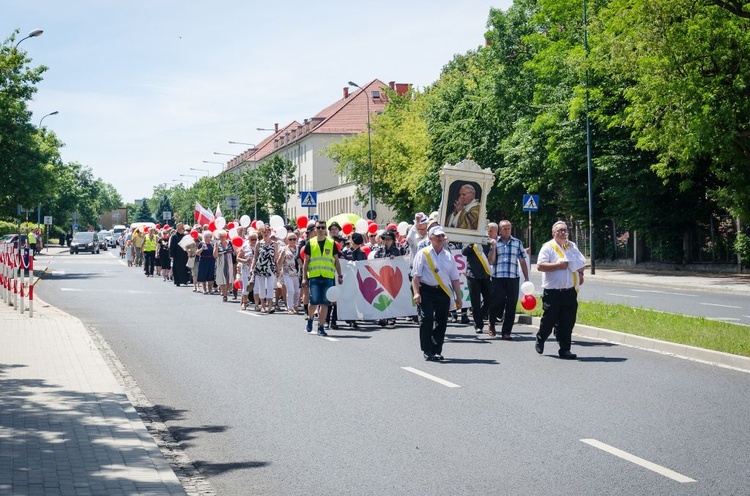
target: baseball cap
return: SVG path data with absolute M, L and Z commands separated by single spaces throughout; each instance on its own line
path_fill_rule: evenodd
M 437 236 L 441 235 L 445 235 L 445 233 L 442 228 L 441 226 L 437 225 L 430 228 L 429 233 L 430 236 L 434 236 L 433 235 Z
M 364 240 L 364 239 L 361 233 L 356 232 L 351 235 L 351 239 L 355 244 L 359 245 L 363 244 Z

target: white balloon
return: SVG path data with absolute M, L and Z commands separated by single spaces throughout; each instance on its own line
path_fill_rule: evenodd
M 226 221 L 224 217 L 220 216 L 215 219 L 215 225 L 219 231 L 220 230 L 223 229 L 226 225 Z
M 265 223 L 263 221 L 259 220 L 256 223 L 256 228 L 259 230 L 264 228 L 265 227 Z
M 288 234 L 287 229 L 282 226 L 276 229 L 276 235 L 279 240 L 284 240 Z
M 217 229 L 211 234 L 213 234 L 213 238 L 214 240 L 218 240 L 221 233 L 225 233 L 227 232 L 222 229 Z
M 329 301 L 334 302 L 338 301 L 339 298 L 341 294 L 341 289 L 337 286 L 332 286 L 327 290 L 326 295 L 326 297 Z
M 533 293 L 535 289 L 534 284 L 530 281 L 525 281 L 521 286 L 521 290 L 524 295 L 529 295 Z
M 409 225 L 407 222 L 403 221 L 398 224 L 397 229 L 398 234 L 402 235 L 400 236 L 404 236 L 406 235 L 408 231 Z
M 355 228 L 356 232 L 358 232 L 362 234 L 367 233 L 368 228 L 368 224 L 366 219 L 359 219 L 356 223 Z
M 238 231 L 236 227 L 229 230 L 229 235 L 230 239 L 232 239 L 236 237 L 238 237 Z
M 277 229 L 283 226 L 284 225 L 284 221 L 282 217 L 277 215 L 272 215 L 269 220 L 269 224 L 272 228 Z
M 250 215 L 242 215 L 240 219 L 240 225 L 243 227 L 247 228 L 251 223 L 251 218 L 248 216 Z

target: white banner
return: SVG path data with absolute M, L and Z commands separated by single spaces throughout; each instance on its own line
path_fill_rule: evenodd
M 408 255 L 391 259 L 378 259 L 354 262 L 342 262 L 343 281 L 338 302 L 338 319 L 343 320 L 375 320 L 416 315 L 416 307 L 413 302 L 409 278 L 409 257 Z M 470 306 L 470 299 L 465 275 L 466 265 L 463 255 L 457 249 L 453 254 L 457 264 L 464 306 Z

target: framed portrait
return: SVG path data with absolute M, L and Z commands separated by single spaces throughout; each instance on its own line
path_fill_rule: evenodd
M 487 197 L 495 179 L 494 174 L 489 168 L 483 169 L 473 160 L 467 159 L 453 165 L 446 165 L 440 170 L 441 183 L 443 192 L 439 212 L 439 218 L 444 230 L 450 241 L 466 243 L 473 242 L 478 243 L 487 238 L 486 231 L 486 209 Z

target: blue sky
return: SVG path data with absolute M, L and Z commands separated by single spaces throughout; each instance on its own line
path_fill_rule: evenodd
M 0 35 L 4 40 L 17 28 L 21 38 L 34 29 L 44 29 L 43 36 L 26 40 L 20 45 L 36 65 L 49 67 L 31 105 L 36 125 L 43 115 L 56 110 L 60 114 L 46 118 L 43 125 L 54 131 L 66 145 L 62 150 L 63 161 L 76 161 L 91 167 L 95 175 L 114 185 L 126 202 L 151 195 L 154 184 L 175 185 L 181 174 L 203 174 L 189 168 L 210 168 L 215 175 L 221 166 L 201 163 L 205 160 L 223 162 L 231 158 L 213 153 L 239 153 L 247 147 L 227 144 L 229 140 L 256 143 L 269 134 L 255 129 L 308 118 L 341 97 L 343 88 L 350 79 L 362 85 L 376 78 L 424 87 L 438 79 L 441 68 L 455 55 L 481 46 L 490 7 L 508 9 L 513 0 L 461 0 L 349 2 L 289 0 L 285 2 L 162 0 L 119 2 L 105 0 L 0 0 Z

